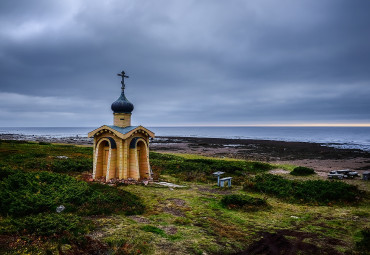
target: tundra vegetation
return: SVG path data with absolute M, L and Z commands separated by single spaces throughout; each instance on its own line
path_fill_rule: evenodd
M 86 177 L 92 170 L 92 148 L 88 147 L 17 141 L 0 141 L 0 254 L 7 254 L 215 254 L 230 254 L 241 252 L 248 254 L 267 253 L 277 248 L 281 255 L 300 249 L 301 254 L 367 254 L 369 250 L 369 186 L 360 180 L 326 181 L 315 175 L 304 176 L 274 175 L 267 173 L 273 169 L 281 167 L 292 171 L 293 167 L 279 166 L 266 163 L 229 159 L 208 158 L 195 155 L 150 153 L 150 160 L 155 179 L 183 185 L 186 188 L 169 188 L 155 184 L 110 186 L 86 181 Z M 222 171 L 233 178 L 232 188 L 220 188 L 216 186 L 216 178 L 211 174 L 216 171 Z M 63 205 L 65 210 L 57 214 L 56 207 Z
M 299 167 L 295 167 L 290 173 L 292 175 L 301 176 L 305 176 L 315 174 L 315 173 L 314 169 L 306 167 L 298 166 Z

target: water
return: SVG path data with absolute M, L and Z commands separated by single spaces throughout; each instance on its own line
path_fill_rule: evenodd
M 147 127 L 151 130 L 158 136 L 202 137 L 224 138 L 243 139 L 270 140 L 287 141 L 310 142 L 319 143 L 334 147 L 341 148 L 359 149 L 363 150 L 370 151 L 370 127 Z M 0 133 L 13 134 L 17 134 L 29 136 L 40 136 L 52 138 L 75 137 L 87 137 L 87 133 L 97 128 L 95 127 L 30 127 L 26 128 L 24 127 L 14 128 L 4 127 L 0 129 Z

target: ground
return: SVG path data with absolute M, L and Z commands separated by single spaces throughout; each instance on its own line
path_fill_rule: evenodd
M 362 250 L 355 246 L 361 239 L 361 231 L 369 228 L 370 204 L 367 196 L 358 204 L 334 204 L 318 205 L 293 203 L 259 192 L 244 191 L 242 186 L 234 183 L 231 189 L 217 187 L 215 179 L 199 182 L 193 181 L 187 182 L 173 174 L 160 174 L 158 178 L 162 181 L 166 181 L 186 186 L 185 188 L 176 188 L 164 187 L 156 184 L 119 186 L 114 187 L 137 195 L 145 206 L 144 213 L 137 215 L 126 215 L 119 213 L 83 217 L 94 225 L 87 234 L 74 239 L 38 236 L 25 234 L 20 232 L 12 234 L 0 233 L 0 253 L 11 254 L 298 254 L 361 254 Z M 53 145 L 42 143 L 20 143 L 0 142 L 1 158 L 0 167 L 5 166 L 31 171 L 47 170 L 70 175 L 82 180 L 87 171 L 91 171 L 92 148 L 86 147 Z M 221 198 L 231 194 L 247 195 L 267 200 L 269 207 L 253 211 L 229 209 L 221 204 Z M 288 174 L 295 167 L 283 160 L 293 154 L 280 153 L 282 165 L 275 165 L 271 173 L 283 176 L 288 179 L 306 180 L 313 179 L 327 179 L 323 176 L 317 175 L 305 177 L 298 177 Z M 341 151 L 343 158 L 335 159 L 333 149 L 328 149 L 327 155 L 331 155 L 329 159 L 323 159 L 317 154 L 318 160 L 344 160 L 358 152 Z M 357 186 L 368 194 L 370 188 L 368 183 L 358 179 L 345 181 Z M 188 159 L 205 159 L 197 151 L 190 150 L 193 154 L 175 154 Z M 197 149 L 212 153 L 208 143 Z M 222 161 L 232 161 L 241 159 L 230 159 L 223 155 L 217 155 L 217 150 L 211 155 L 224 157 Z M 304 152 L 308 160 L 315 160 L 312 151 Z M 3 215 L 0 219 L 0 228 L 7 219 Z M 277 160 L 270 160 L 274 152 L 269 151 L 270 161 L 276 164 Z M 69 159 L 59 159 L 58 156 L 67 156 Z M 154 145 L 153 149 L 160 150 L 159 145 Z M 163 152 L 167 144 L 161 144 Z M 188 143 L 180 145 L 189 147 Z M 361 156 L 368 160 L 366 154 Z M 67 161 L 71 163 L 65 168 Z M 180 152 L 190 152 L 184 149 Z
M 353 249 L 353 235 L 365 225 L 369 225 L 369 206 L 315 206 L 291 204 L 271 197 L 266 198 L 271 207 L 267 210 L 250 212 L 230 210 L 223 207 L 220 203 L 221 198 L 226 194 L 246 194 L 256 197 L 263 197 L 263 194 L 243 192 L 239 186 L 231 189 L 220 189 L 211 184 L 203 184 L 185 183 L 189 188 L 173 189 L 151 186 L 128 186 L 122 188 L 142 197 L 148 207 L 146 212 L 141 216 L 127 217 L 117 216 L 107 219 L 98 219 L 105 222 L 97 232 L 101 233 L 100 240 L 112 240 L 130 238 L 134 244 L 137 240 L 145 240 L 146 249 L 157 254 L 232 254 L 239 251 L 239 254 L 252 254 L 261 250 L 265 254 L 295 254 L 300 251 L 304 254 L 342 254 Z M 153 226 L 164 231 L 164 235 L 154 232 L 147 232 L 139 231 L 145 226 Z M 169 181 L 175 181 L 172 177 L 168 176 Z

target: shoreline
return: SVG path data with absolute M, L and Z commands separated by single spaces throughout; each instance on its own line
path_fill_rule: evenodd
M 269 140 L 240 139 L 218 138 L 184 137 L 169 137 L 159 136 L 150 141 L 150 150 L 158 152 L 194 154 L 205 156 L 224 158 L 223 157 L 247 160 L 258 161 L 262 161 L 275 164 L 283 164 L 296 165 L 310 167 L 316 170 L 320 176 L 325 176 L 330 170 L 349 169 L 361 172 L 370 170 L 370 152 L 357 149 L 347 149 L 325 146 L 324 144 L 305 142 L 293 142 Z M 93 139 L 85 137 L 63 137 L 59 138 L 31 135 L 7 134 L 0 134 L 0 140 L 18 140 L 64 144 L 91 146 L 93 145 Z
M 211 138 L 185 137 L 157 137 L 157 142 L 151 144 L 151 150 L 161 152 L 196 154 L 199 155 L 215 157 L 224 157 L 256 161 L 262 161 L 274 164 L 285 164 L 310 167 L 314 169 L 321 176 L 327 176 L 328 171 L 343 169 L 349 169 L 358 171 L 360 173 L 370 169 L 370 152 L 357 149 L 344 149 L 325 146 L 317 143 L 301 142 L 291 142 L 267 140 L 239 139 Z

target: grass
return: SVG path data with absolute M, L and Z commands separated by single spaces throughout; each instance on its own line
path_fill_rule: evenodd
M 318 246 L 323 253 L 327 249 L 343 254 L 360 254 L 360 249 L 367 243 L 369 224 L 369 204 L 366 197 L 357 204 L 346 203 L 317 205 L 293 202 L 258 190 L 245 190 L 234 182 L 232 189 L 220 189 L 215 186 L 216 179 L 207 175 L 219 167 L 225 167 L 227 174 L 241 180 L 266 172 L 266 168 L 274 167 L 235 160 L 206 158 L 193 155 L 174 155 L 151 153 L 151 165 L 159 178 L 184 184 L 187 188 L 178 189 L 160 188 L 151 184 L 147 186 L 135 185 L 115 187 L 91 185 L 78 181 L 79 170 L 67 171 L 68 175 L 61 173 L 53 173 L 51 168 L 43 169 L 27 168 L 27 163 L 37 159 L 44 160 L 51 164 L 57 160 L 56 156 L 66 156 L 70 159 L 91 159 L 93 149 L 81 147 L 32 143 L 16 143 L 1 141 L 0 146 L 0 182 L 12 187 L 8 193 L 17 198 L 24 191 L 31 196 L 25 197 L 24 204 L 32 207 L 33 196 L 40 198 L 35 211 L 1 209 L 0 223 L 1 241 L 8 237 L 12 250 L 0 242 L 0 254 L 57 254 L 61 248 L 69 254 L 90 253 L 99 250 L 112 254 L 229 254 L 244 250 L 251 244 L 261 239 L 261 232 L 279 233 L 285 231 L 284 236 L 293 242 L 302 242 Z M 231 197 L 241 201 L 265 201 L 269 208 L 258 210 L 231 210 L 221 202 Z M 121 208 L 119 198 L 122 193 L 123 199 L 127 195 L 133 198 L 132 202 L 139 201 L 145 208 L 140 215 L 125 215 L 125 207 Z M 202 176 L 195 181 L 187 181 L 185 173 L 194 170 Z M 55 213 L 55 208 L 62 200 L 68 209 L 60 214 Z M 96 213 L 92 209 L 106 202 L 114 206 L 102 206 L 105 210 Z M 60 185 L 49 184 L 54 177 Z M 16 183 L 22 183 L 25 187 L 15 187 Z M 10 201 L 3 208 L 11 207 Z M 310 254 L 308 250 L 301 254 Z M 241 167 L 236 170 L 231 170 L 235 167 Z M 188 169 L 183 168 L 184 162 Z

